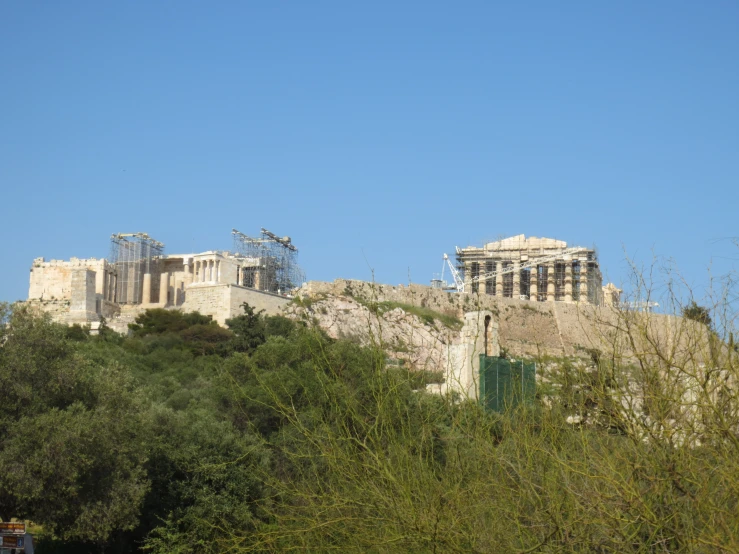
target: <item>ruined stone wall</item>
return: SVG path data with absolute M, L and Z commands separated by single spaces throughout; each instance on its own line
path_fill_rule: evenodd
M 243 313 L 241 305 L 245 302 L 257 310 L 265 310 L 266 315 L 275 315 L 280 313 L 282 307 L 288 304 L 290 300 L 284 297 L 252 289 L 229 284 L 202 284 L 186 288 L 186 300 L 182 307 L 183 311 L 197 311 L 205 315 L 209 315 L 221 325 L 225 325 L 225 320 Z
M 90 258 L 86 259 L 72 258 L 68 261 L 56 260 L 45 261 L 44 258 L 36 258 L 33 263 L 31 270 L 28 300 L 34 300 L 71 299 L 71 282 L 72 272 L 77 269 L 88 269 L 95 272 L 95 292 L 102 295 L 104 271 L 113 269 L 105 259 Z
M 116 303 L 104 300 L 98 304 L 97 309 L 98 314 L 107 319 L 110 319 L 117 316 L 121 312 L 121 307 Z
M 71 293 L 70 312 L 95 312 L 96 305 L 95 290 L 95 272 L 85 269 L 76 269 L 71 272 Z
M 44 300 L 34 299 L 26 302 L 29 307 L 40 312 L 48 313 L 51 317 L 53 321 L 62 322 L 69 312 L 70 303 L 70 299 L 52 300 Z
M 443 394 L 451 392 L 457 392 L 470 399 L 477 399 L 479 394 L 480 354 L 485 354 L 491 356 L 500 356 L 498 328 L 491 311 L 486 310 L 469 312 L 465 314 L 462 328 L 457 336 L 447 347 L 447 356 L 442 369 L 444 378 L 442 383 L 427 385 L 427 391 Z
M 45 262 L 43 258 L 34 260 L 30 275 L 29 300 L 37 300 L 50 301 L 66 299 L 67 300 L 71 299 L 71 273 L 74 267 L 86 267 L 81 260 L 76 260 L 68 262 L 63 262 L 56 260 Z
M 237 284 L 237 271 L 239 267 L 236 262 L 229 258 L 221 258 L 220 278 L 220 282 L 224 283 L 228 283 Z
M 85 324 L 99 319 L 98 315 L 96 311 L 97 299 L 95 291 L 95 272 L 85 268 L 80 268 L 71 270 L 71 296 L 70 300 L 69 311 L 64 317 L 64 322 L 70 324 L 76 323 Z
M 231 285 L 230 308 L 230 317 L 241 315 L 243 311 L 242 305 L 245 301 L 257 311 L 264 310 L 266 315 L 277 315 L 281 313 L 283 308 L 290 302 L 290 299 L 274 294 L 239 286 Z
M 527 357 L 550 356 L 571 356 L 590 357 L 592 350 L 612 351 L 615 344 L 626 358 L 632 355 L 634 346 L 626 341 L 625 327 L 629 327 L 648 341 L 660 340 L 668 347 L 681 349 L 680 356 L 684 358 L 690 356 L 690 349 L 685 342 L 690 334 L 690 324 L 681 318 L 662 314 L 621 312 L 614 307 L 562 302 L 534 302 L 482 294 L 465 294 L 451 293 L 421 285 L 395 286 L 340 279 L 330 283 L 313 281 L 305 284 L 300 291 L 299 295 L 315 298 L 327 296 L 342 296 L 359 299 L 363 302 L 394 302 L 427 308 L 462 319 L 468 311 L 491 310 L 497 322 L 501 348 L 511 355 Z M 699 333 L 702 343 L 708 342 L 707 335 Z
M 543 355 L 560 356 L 586 354 L 586 349 L 594 347 L 594 337 L 598 334 L 593 327 L 595 320 L 609 317 L 609 311 L 592 305 L 558 302 L 534 302 L 482 294 L 460 294 L 447 292 L 421 285 L 398 286 L 382 285 L 358 281 L 338 280 L 331 283 L 308 282 L 300 293 L 315 297 L 326 295 L 341 295 L 359 298 L 364 301 L 395 302 L 427 308 L 462 319 L 467 311 L 490 310 L 496 319 L 502 348 L 512 354 L 522 356 L 534 356 Z
M 88 313 L 87 321 L 96 321 L 98 314 L 108 317 L 114 316 L 119 308 L 107 298 L 111 284 L 110 279 L 113 269 L 107 260 L 94 258 L 86 259 L 72 258 L 68 261 L 54 260 L 46 261 L 42 258 L 36 258 L 33 263 L 30 274 L 29 293 L 28 299 L 33 305 L 60 320 L 69 318 L 64 312 L 74 311 L 78 314 L 71 318 L 76 322 L 80 321 L 82 312 Z M 90 271 L 90 275 L 86 273 L 83 279 L 81 272 Z M 92 287 L 88 282 L 91 274 Z M 80 308 L 84 303 L 84 309 Z
M 230 317 L 230 304 L 229 300 L 230 296 L 229 285 L 225 284 L 213 284 L 211 285 L 201 284 L 186 288 L 186 299 L 182 307 L 183 311 L 190 312 L 197 311 L 204 315 L 210 316 L 221 325 L 225 324 L 225 320 Z

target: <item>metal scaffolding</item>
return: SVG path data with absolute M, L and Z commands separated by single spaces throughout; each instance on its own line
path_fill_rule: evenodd
M 536 278 L 537 282 L 537 301 L 542 302 L 547 301 L 547 293 L 549 272 L 548 271 L 548 266 L 544 265 L 538 265 L 534 266 L 537 274 Z
M 243 278 L 242 282 L 245 286 L 268 292 L 284 294 L 300 286 L 305 281 L 305 275 L 297 262 L 298 250 L 292 243 L 290 237 L 280 237 L 262 227 L 260 238 L 254 238 L 246 235 L 232 228 L 234 251 L 245 257 L 247 262 L 243 269 Z
M 145 233 L 120 233 L 111 235 L 111 244 L 109 262 L 115 265 L 117 273 L 116 297 L 118 304 L 138 304 L 142 303 L 143 278 L 144 274 L 151 274 L 152 290 L 159 290 L 159 263 L 164 251 L 164 244 L 155 240 Z

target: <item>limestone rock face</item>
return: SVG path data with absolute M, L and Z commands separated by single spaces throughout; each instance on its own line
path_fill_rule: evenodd
M 615 352 L 626 363 L 635 363 L 637 355 L 655 343 L 674 352 L 679 359 L 695 358 L 704 363 L 702 352 L 707 348 L 696 348 L 686 337 L 700 336 L 702 346 L 708 339 L 705 333 L 696 335 L 690 327 L 693 323 L 677 316 L 646 312 L 623 311 L 616 306 L 601 306 L 564 302 L 533 302 L 481 294 L 456 294 L 420 285 L 396 286 L 338 279 L 333 282 L 307 282 L 298 293 L 304 305 L 290 304 L 288 309 L 292 317 L 305 317 L 314 321 L 334 337 L 356 336 L 365 343 L 382 341 L 386 349 L 396 358 L 406 360 L 409 367 L 435 370 L 447 368 L 455 345 L 466 344 L 470 340 L 462 338 L 462 325 L 468 325 L 468 314 L 489 314 L 493 325 L 489 335 L 494 334 L 494 345 L 488 347 L 489 354 L 496 355 L 498 344 L 511 356 L 525 359 L 576 357 L 589 360 L 593 352 Z M 456 325 L 445 325 L 439 317 L 423 316 L 424 312 L 457 319 Z M 633 341 L 627 340 L 626 329 L 634 331 Z M 480 321 L 475 321 L 476 329 L 482 329 Z
M 351 338 L 366 346 L 379 345 L 392 356 L 407 363 L 413 369 L 425 369 L 434 371 L 443 365 L 448 345 L 458 340 L 459 328 L 449 327 L 437 321 L 422 320 L 421 318 L 398 307 L 387 307 L 387 312 L 381 307 L 371 310 L 368 306 L 352 298 L 340 296 L 330 296 L 308 303 L 294 303 L 286 309 L 286 316 L 296 319 L 308 319 L 313 322 L 333 338 Z
M 479 354 L 499 355 L 497 324 L 490 311 L 476 311 L 467 313 L 463 318 L 455 318 L 442 313 L 409 305 L 390 302 L 368 302 L 347 296 L 321 295 L 314 298 L 306 296 L 285 308 L 285 315 L 294 319 L 306 320 L 318 326 L 333 338 L 349 338 L 367 346 L 380 346 L 389 356 L 409 369 L 436 372 L 442 382 L 437 385 L 430 386 L 436 393 L 456 392 L 472 398 L 477 397 L 477 378 L 479 371 Z

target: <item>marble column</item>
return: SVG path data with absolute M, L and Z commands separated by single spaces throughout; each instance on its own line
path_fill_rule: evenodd
M 564 299 L 567 302 L 572 302 L 573 298 L 572 293 L 572 261 L 565 261 L 565 270 Z
M 150 273 L 146 273 L 143 277 L 143 287 L 142 300 L 142 304 L 147 305 L 151 303 L 151 285 L 152 277 Z
M 587 303 L 589 302 L 588 295 L 588 261 L 581 261 L 580 266 L 580 289 L 579 298 L 580 302 Z
M 182 278 L 174 278 L 175 284 L 173 297 L 173 301 L 175 306 L 181 305 L 183 301 L 183 296 L 184 282 Z
M 530 276 L 530 293 L 529 298 L 531 301 L 538 302 L 538 266 L 534 265 L 531 269 Z
M 193 280 L 192 272 L 194 268 L 190 264 L 190 259 L 186 258 L 184 261 L 184 282 L 183 280 L 184 286 L 191 284 Z
M 105 282 L 105 271 L 95 271 L 95 293 L 98 298 L 104 298 Z
M 109 270 L 106 274 L 106 301 L 113 301 L 113 274 Z
M 555 264 L 553 261 L 548 263 L 547 280 L 547 302 L 555 302 Z
M 464 288 L 465 292 L 470 293 L 472 292 L 472 267 L 471 263 L 465 264 L 464 279 Z
M 102 300 L 107 302 L 108 298 L 108 275 L 109 277 L 108 271 L 104 269 L 103 272 Z
M 133 267 L 129 267 L 128 270 L 126 293 L 126 303 L 131 304 L 135 302 L 135 296 L 134 298 L 136 281 L 135 278 L 136 272 Z
M 520 299 L 521 292 L 520 283 L 520 261 L 517 260 L 513 262 L 513 285 L 512 298 L 516 299 Z
M 159 298 L 159 305 L 163 307 L 167 305 L 168 301 L 169 283 L 169 273 L 162 273 L 161 276 Z
M 502 261 L 495 261 L 496 273 L 496 297 L 503 297 L 503 275 L 501 274 L 502 270 Z

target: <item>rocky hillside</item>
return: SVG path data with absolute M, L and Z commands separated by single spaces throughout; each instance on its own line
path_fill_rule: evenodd
M 483 295 L 449 293 L 421 285 L 395 286 L 348 280 L 337 280 L 331 283 L 311 282 L 304 285 L 295 301 L 287 309 L 288 316 L 313 320 L 333 337 L 355 337 L 363 343 L 382 343 L 393 356 L 407 361 L 414 368 L 434 369 L 444 365 L 450 345 L 459 344 L 465 340 L 460 333 L 465 314 L 482 310 L 490 311 L 497 329 L 495 338 L 501 350 L 511 356 L 532 358 L 555 357 L 576 357 L 587 359 L 598 352 L 633 361 L 634 356 L 656 344 L 677 358 L 691 358 L 698 363 L 706 350 L 707 336 L 703 331 L 695 332 L 695 323 L 679 317 L 651 313 L 623 312 L 613 308 L 562 302 L 534 302 Z
M 313 295 L 302 295 L 286 308 L 286 316 L 293 318 L 311 321 L 323 329 L 333 338 L 352 338 L 366 345 L 379 345 L 392 357 L 415 369 L 438 371 L 445 367 L 451 345 L 460 344 L 461 338 L 462 320 L 458 317 L 407 304 L 388 301 L 379 302 L 342 295 L 320 293 Z

